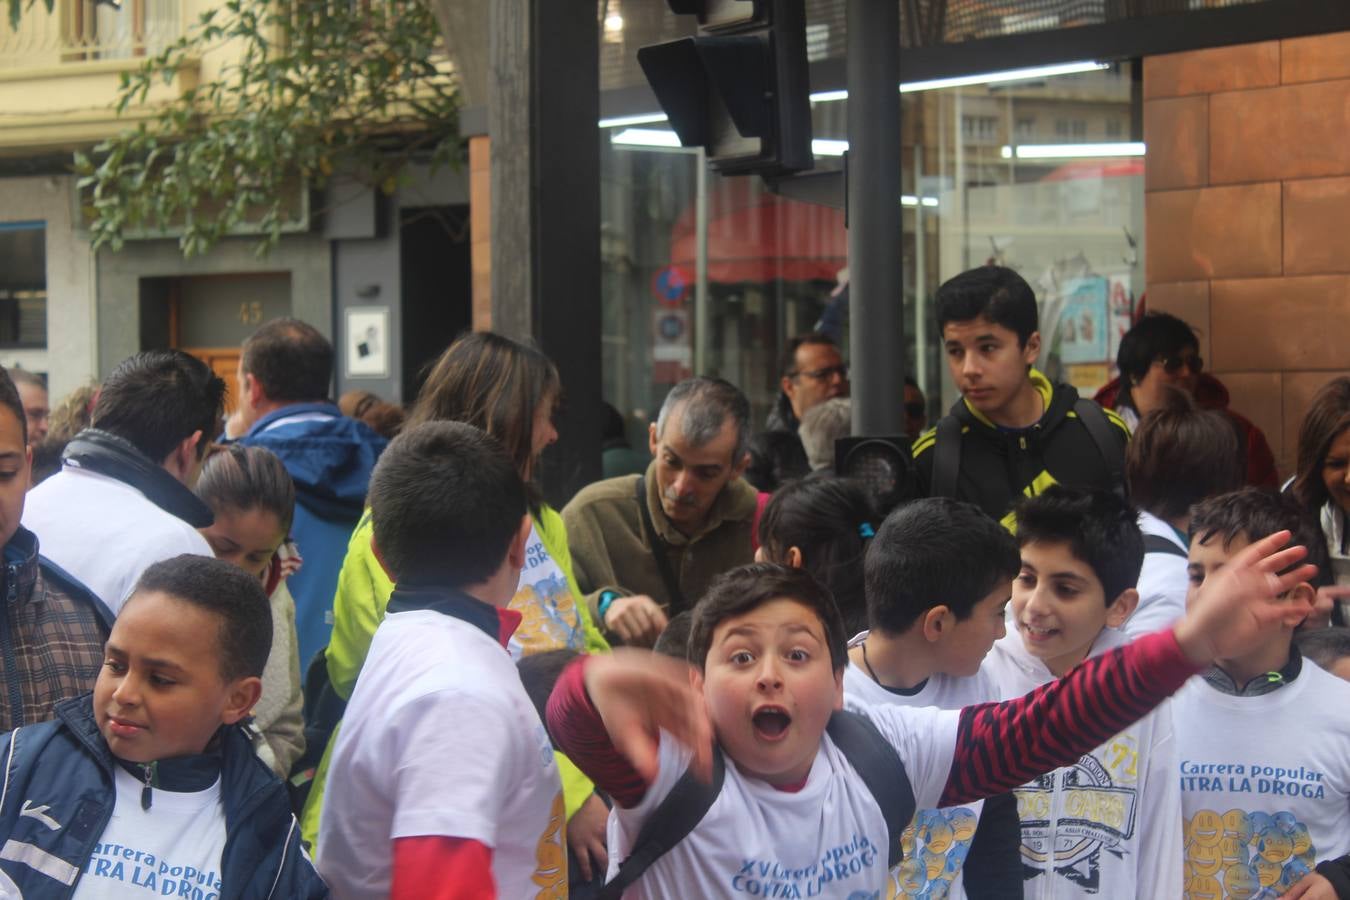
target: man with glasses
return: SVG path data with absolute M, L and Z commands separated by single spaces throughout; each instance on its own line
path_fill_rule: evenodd
M 802 416 L 811 408 L 830 399 L 849 396 L 850 386 L 847 367 L 834 340 L 816 331 L 790 338 L 780 358 L 780 394 L 766 422 L 766 430 L 797 432 Z
M 1205 371 L 1196 334 L 1186 322 L 1170 314 L 1158 312 L 1145 315 L 1122 339 L 1117 356 L 1118 377 L 1099 391 L 1095 399 L 1105 407 L 1114 408 L 1132 429 L 1148 413 L 1162 405 L 1165 393 L 1169 388 L 1180 389 L 1193 396 L 1200 407 L 1220 411 L 1229 417 L 1237 430 L 1246 463 L 1246 483 L 1258 487 L 1275 487 L 1278 483 L 1278 474 L 1271 449 L 1263 433 L 1255 424 L 1229 408 L 1229 391 L 1217 378 Z

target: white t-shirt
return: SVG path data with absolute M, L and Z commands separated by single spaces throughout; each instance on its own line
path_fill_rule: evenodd
M 336 895 L 345 898 L 386 898 L 392 879 L 392 840 L 403 837 L 444 836 L 475 840 L 493 849 L 492 870 L 498 897 L 531 897 L 550 890 L 566 892 L 565 810 L 560 780 L 549 738 L 504 648 L 476 626 L 436 611 L 416 610 L 389 614 L 377 629 L 333 751 L 318 840 L 317 867 Z
M 585 650 L 585 632 L 571 588 L 565 574 L 544 545 L 536 527 L 532 525 L 526 548 L 525 558 L 516 592 L 508 606 L 522 615 L 522 621 L 509 640 L 509 649 L 513 658 L 518 659 L 523 655 L 565 648 L 581 652 Z
M 962 874 L 964 861 L 970 849 L 983 805 L 983 800 L 966 805 L 944 808 L 919 809 L 903 837 L 904 861 L 892 870 L 886 898 L 922 897 L 926 900 L 956 899 L 965 897 Z M 940 673 L 932 675 L 917 693 L 910 695 L 897 694 L 880 685 L 863 669 L 850 663 L 844 672 L 845 707 L 861 712 L 865 706 L 933 707 L 952 710 L 999 699 L 992 681 L 983 671 L 969 678 L 954 678 Z M 869 632 L 863 632 L 850 641 L 850 648 L 867 639 Z
M 1136 609 L 1126 621 L 1122 630 L 1131 639 L 1168 627 L 1184 615 L 1186 596 L 1189 584 L 1186 553 L 1187 548 L 1170 525 L 1161 519 L 1142 510 L 1137 518 L 1141 533 L 1163 538 L 1178 548 L 1182 555 L 1154 551 L 1145 554 L 1137 585 L 1139 600 Z
M 888 835 L 884 815 L 862 779 L 826 734 L 804 787 L 798 792 L 783 792 L 763 781 L 742 775 L 728 759 L 722 790 L 698 826 L 674 848 L 657 860 L 626 893 L 625 900 L 683 898 L 745 900 L 750 897 L 873 898 L 887 885 Z M 935 806 L 949 778 L 959 720 L 957 712 L 887 706 L 862 708 L 903 759 L 919 808 Z M 640 803 L 631 809 L 615 808 L 609 820 L 610 878 L 629 854 L 642 824 L 687 769 L 692 754 L 667 734 L 660 735 L 659 774 Z
M 1187 898 L 1274 898 L 1283 893 L 1319 862 L 1350 852 L 1350 686 L 1305 659 L 1300 675 L 1288 685 L 1260 696 L 1236 697 L 1214 689 L 1201 678 L 1193 678 L 1173 697 L 1186 849 Z
M 1073 764 L 1053 771 L 1015 790 L 1022 827 L 1022 853 L 1025 898 L 1168 898 L 1177 896 L 1183 884 L 1180 795 L 1176 777 L 1177 749 L 1173 729 L 1173 714 L 1166 702 Z M 1056 678 L 1042 662 L 1026 653 L 1020 633 L 1012 632 L 996 643 L 982 668 L 997 681 L 1002 698 L 1018 697 Z M 1101 633 L 1090 654 L 1095 656 L 1130 640 L 1120 631 L 1107 628 Z
M 119 612 L 144 570 L 154 563 L 183 554 L 213 556 L 210 546 L 194 527 L 157 506 L 136 488 L 116 479 L 68 465 L 27 494 L 21 523 L 38 536 L 40 553 L 78 579 L 103 601 L 114 615 Z
M 222 885 L 221 864 L 226 838 L 226 829 L 218 779 L 209 789 L 196 792 L 173 792 L 155 788 L 150 811 L 141 808 L 142 783 L 119 766 L 115 771 L 115 806 L 110 820 L 84 868 L 74 892 L 72 900 L 132 900 L 136 898 L 177 897 L 219 898 Z

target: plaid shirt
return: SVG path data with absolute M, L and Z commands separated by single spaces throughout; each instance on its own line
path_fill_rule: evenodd
M 102 663 L 109 628 L 101 604 L 80 584 L 38 557 L 36 536 L 21 528 L 7 547 L 3 578 L 3 602 L 0 606 L 0 728 L 0 733 L 52 718 L 54 706 L 61 701 L 91 691 Z

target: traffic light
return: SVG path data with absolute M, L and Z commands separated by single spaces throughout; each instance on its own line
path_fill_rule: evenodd
M 918 494 L 918 485 L 912 457 L 910 439 L 904 436 L 874 437 L 851 436 L 838 439 L 835 445 L 835 473 L 840 477 L 854 479 L 862 483 L 883 516 L 901 503 L 914 499 Z
M 711 166 L 725 174 L 784 175 L 813 168 L 804 0 L 667 0 L 673 13 L 698 15 L 698 36 L 640 48 L 637 60 L 683 146 L 705 146 Z

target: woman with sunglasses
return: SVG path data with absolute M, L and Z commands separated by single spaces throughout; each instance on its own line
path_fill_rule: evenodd
M 1217 378 L 1205 372 L 1196 334 L 1186 322 L 1169 313 L 1147 313 L 1121 340 L 1117 356 L 1118 377 L 1099 391 L 1095 398 L 1102 406 L 1115 409 L 1133 431 L 1147 413 L 1164 406 L 1167 388 L 1180 389 L 1191 395 L 1200 408 L 1221 411 L 1229 417 L 1237 429 L 1246 465 L 1246 484 L 1261 487 L 1277 487 L 1278 476 L 1272 452 L 1264 435 L 1254 423 L 1229 408 L 1229 391 Z

